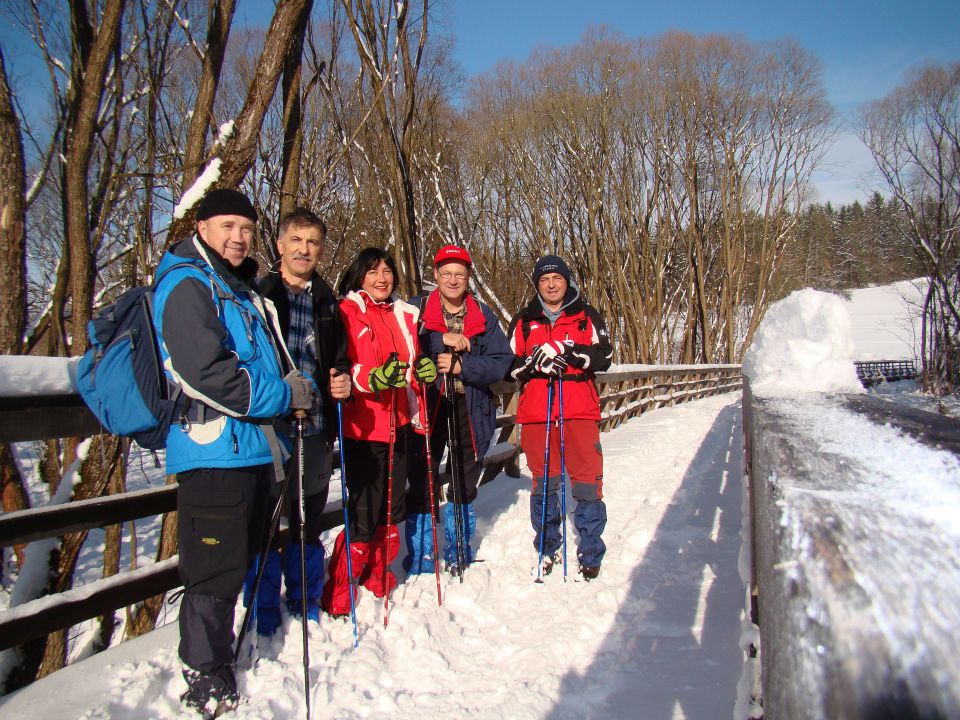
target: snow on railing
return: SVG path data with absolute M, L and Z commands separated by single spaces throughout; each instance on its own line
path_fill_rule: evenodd
M 960 583 L 957 555 L 960 460 L 960 421 L 865 393 L 813 393 L 791 396 L 753 397 L 749 386 L 744 389 L 743 418 L 751 565 L 751 617 L 759 628 L 763 708 L 769 717 L 799 718 L 960 717 L 960 611 L 955 600 Z

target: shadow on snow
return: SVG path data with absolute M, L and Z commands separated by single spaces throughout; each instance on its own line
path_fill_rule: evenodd
M 584 675 L 572 671 L 563 678 L 559 701 L 547 717 L 551 720 L 574 718 L 641 718 L 645 720 L 666 720 L 676 717 L 709 720 L 733 716 L 737 683 L 745 659 L 739 647 L 740 613 L 744 603 L 744 586 L 738 572 L 742 487 L 742 453 L 741 402 L 722 409 L 696 454 L 630 580 L 630 588 L 617 613 L 613 626 Z

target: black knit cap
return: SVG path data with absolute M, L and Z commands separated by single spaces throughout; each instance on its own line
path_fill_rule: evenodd
M 242 193 L 236 190 L 223 188 L 210 191 L 201 199 L 196 211 L 196 218 L 198 222 L 219 215 L 236 215 L 246 217 L 257 223 L 258 217 L 256 211 L 248 198 Z
M 533 283 L 536 285 L 544 274 L 554 273 L 560 274 L 570 285 L 571 281 L 571 272 L 564 260 L 555 255 L 547 255 L 537 261 L 534 268 L 533 275 Z

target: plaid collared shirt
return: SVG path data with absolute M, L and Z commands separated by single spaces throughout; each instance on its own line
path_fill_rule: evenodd
M 312 282 L 308 282 L 302 291 L 296 292 L 286 287 L 290 311 L 290 323 L 288 339 L 288 349 L 296 367 L 307 377 L 313 377 L 317 367 L 316 356 L 316 343 L 314 332 L 312 292 Z M 304 434 L 316 434 L 322 430 L 323 418 L 320 408 L 321 399 L 319 395 L 317 402 L 304 429 Z
M 460 310 L 456 313 L 451 313 L 441 304 L 444 321 L 449 332 L 462 335 L 467 308 L 465 301 Z M 459 375 L 454 377 L 453 383 L 455 392 L 461 394 L 465 394 L 465 386 Z

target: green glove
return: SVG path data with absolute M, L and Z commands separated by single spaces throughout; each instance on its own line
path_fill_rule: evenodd
M 417 380 L 422 383 L 429 384 L 433 382 L 437 376 L 437 368 L 434 362 L 428 356 L 422 356 L 414 362 L 414 373 Z
M 382 365 L 373 369 L 370 373 L 369 378 L 369 386 L 373 392 L 379 392 L 387 388 L 402 388 L 406 386 L 406 379 L 405 375 L 409 364 L 405 362 L 399 361 L 395 353 L 393 353 L 386 362 Z

